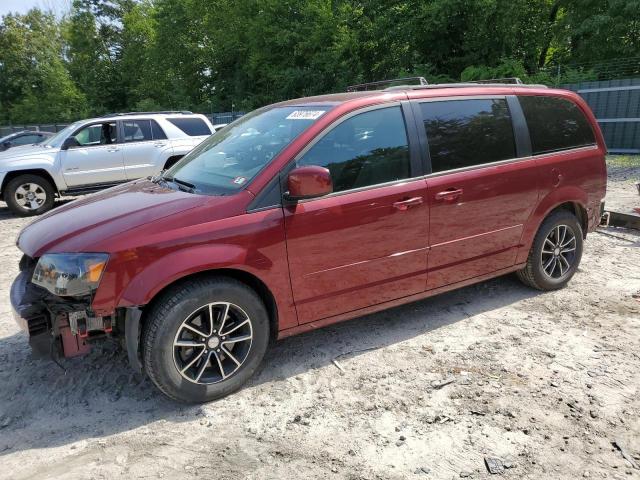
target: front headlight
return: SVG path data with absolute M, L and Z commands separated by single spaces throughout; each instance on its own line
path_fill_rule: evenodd
M 86 254 L 46 254 L 41 257 L 36 265 L 32 279 L 33 283 L 42 287 L 54 294 L 60 296 L 83 296 L 91 294 L 97 288 L 108 259 L 108 254 L 98 253 L 88 253 Z

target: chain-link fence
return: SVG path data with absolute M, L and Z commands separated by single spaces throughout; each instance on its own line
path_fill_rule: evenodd
M 230 123 L 238 118 L 239 118 L 245 114 L 244 112 L 233 111 L 235 112 L 225 112 L 209 114 L 204 114 L 209 118 L 213 125 L 222 124 L 226 124 Z
M 621 79 L 640 78 L 640 55 L 639 57 L 619 58 L 606 61 L 598 61 L 564 64 L 546 67 L 531 76 L 532 83 L 543 83 L 552 86 L 558 86 L 565 84 L 593 81 L 603 81 Z

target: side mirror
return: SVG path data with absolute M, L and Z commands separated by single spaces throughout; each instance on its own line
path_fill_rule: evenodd
M 288 174 L 287 185 L 288 191 L 285 198 L 290 201 L 295 201 L 323 196 L 333 192 L 333 186 L 329 170 L 323 167 L 317 166 L 303 166 L 293 170 Z
M 72 136 L 66 138 L 63 143 L 61 147 L 61 150 L 68 150 L 68 149 L 80 146 L 79 142 L 77 141 L 76 137 Z
M 4 150 L 5 148 L 5 150 L 10 148 L 12 146 L 10 141 L 5 141 L 7 142 L 3 142 L 1 146 L 2 146 Z

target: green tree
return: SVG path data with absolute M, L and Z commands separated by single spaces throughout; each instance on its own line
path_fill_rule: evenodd
M 8 123 L 49 122 L 70 120 L 86 113 L 86 101 L 84 96 L 75 85 L 71 79 L 63 61 L 63 42 L 59 26 L 54 16 L 35 9 L 24 15 L 6 15 L 0 24 L 0 123 Z
M 609 59 L 636 56 L 640 55 L 640 0 L 563 0 L 555 31 L 555 40 L 556 50 L 554 54 L 556 61 L 566 63 L 601 62 Z
M 123 71 L 123 27 L 124 19 L 136 6 L 135 0 L 74 0 L 70 17 L 66 20 L 65 33 L 67 48 L 68 67 L 72 77 L 82 91 L 86 94 L 91 109 L 95 114 L 125 110 L 130 103 L 129 98 L 130 86 L 126 82 L 127 77 Z

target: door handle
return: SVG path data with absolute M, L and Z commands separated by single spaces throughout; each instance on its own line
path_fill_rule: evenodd
M 113 152 L 117 152 L 120 150 L 117 148 L 111 148 L 106 150 L 108 151 L 106 152 L 115 153 Z
M 464 190 L 452 188 L 435 194 L 435 199 L 438 200 L 451 201 L 455 200 L 461 196 Z
M 411 207 L 420 205 L 424 202 L 422 197 L 414 197 L 396 202 L 393 204 L 394 208 L 395 208 L 401 211 L 406 211 Z
M 154 143 L 154 147 L 159 148 L 165 146 L 165 143 Z

